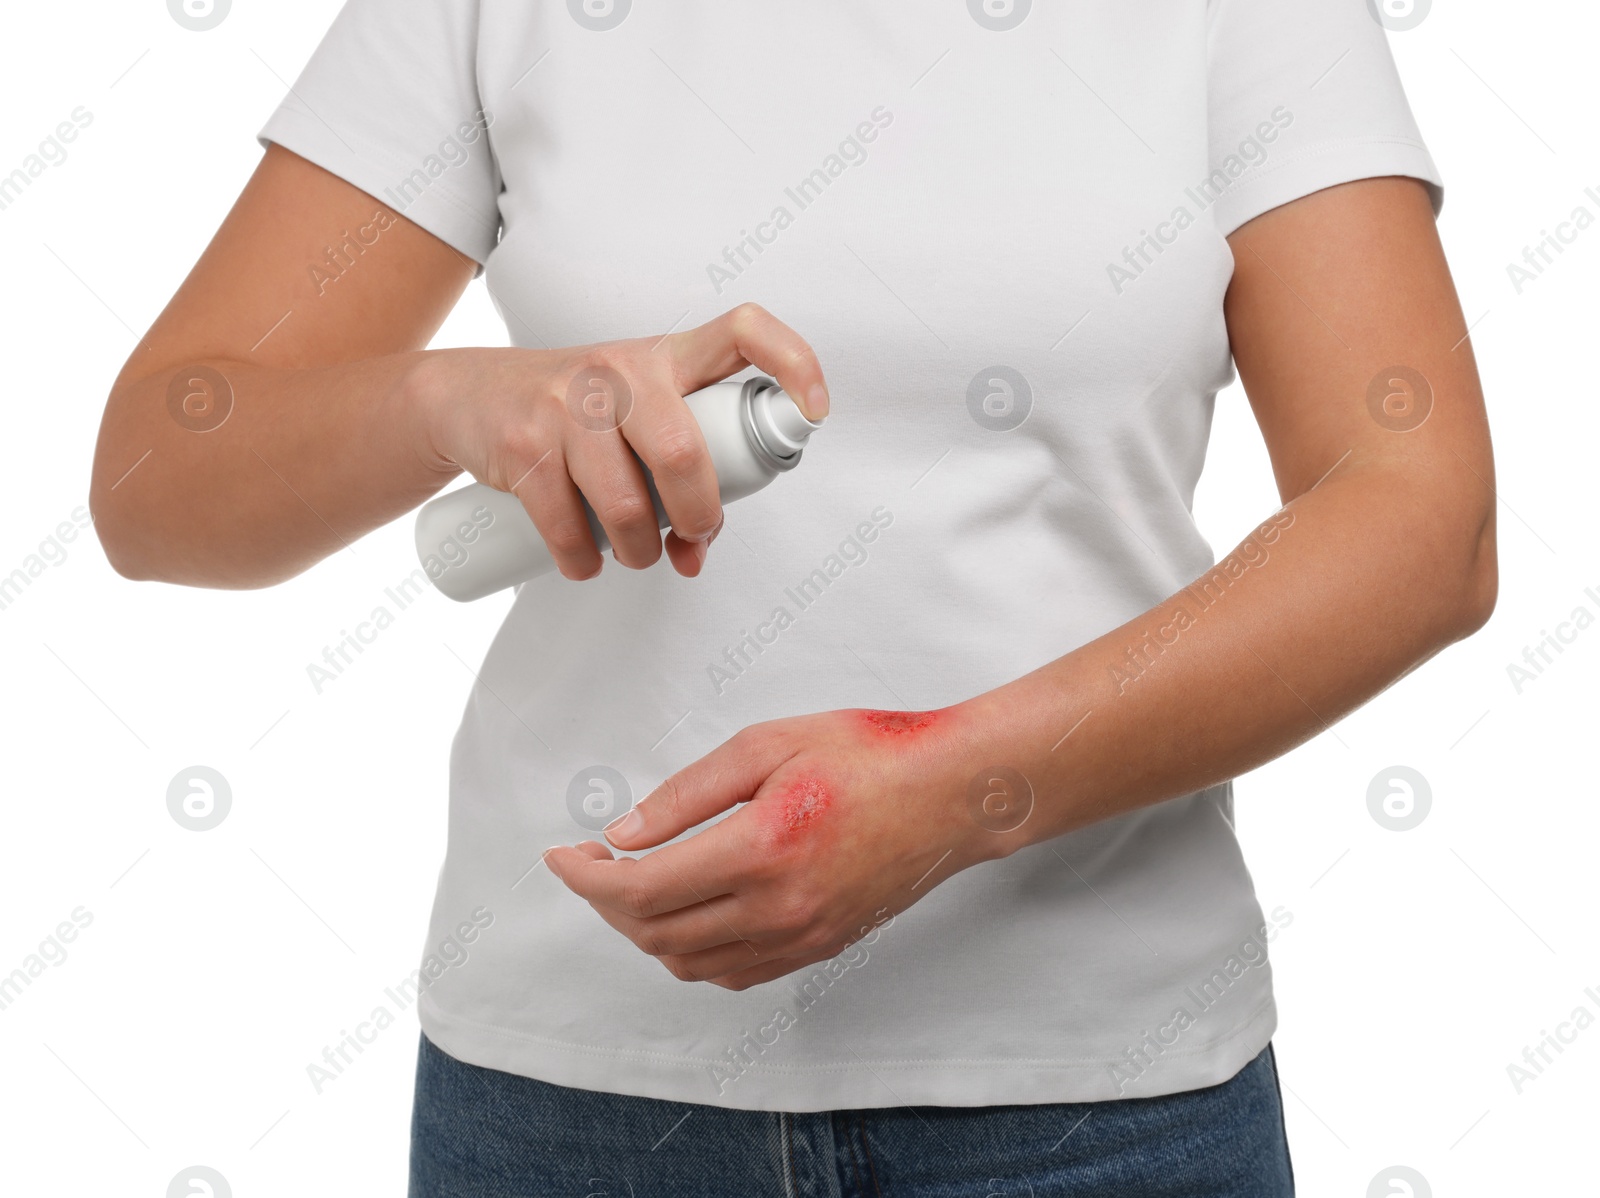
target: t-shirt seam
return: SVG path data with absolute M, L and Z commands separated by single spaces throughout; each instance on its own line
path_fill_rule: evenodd
M 980 1069 L 1001 1066 L 1024 1066 L 1060 1068 L 1097 1067 L 1126 1063 L 1122 1057 L 1065 1058 L 1057 1057 L 1014 1057 L 968 1058 L 932 1057 L 920 1058 L 862 1060 L 855 1064 L 802 1066 L 754 1062 L 744 1064 L 742 1072 L 778 1075 L 820 1076 L 858 1072 L 859 1068 L 918 1069 L 930 1066 Z M 639 1060 L 699 1068 L 727 1066 L 725 1058 L 700 1058 L 640 1050 L 607 1049 L 536 1035 L 502 1025 L 486 1023 L 445 1011 L 431 996 L 424 994 L 419 1003 L 443 1019 L 522 1042 L 540 1044 L 578 1055 L 618 1061 Z M 1207 1043 L 1189 1049 L 1162 1051 L 1161 1059 L 1195 1057 L 1216 1051 L 1250 1030 L 1263 1013 L 1273 1006 L 1276 997 L 1270 991 L 1229 1032 Z
M 1252 173 L 1250 177 L 1236 187 L 1231 189 L 1218 201 L 1219 205 L 1256 189 L 1283 171 L 1323 156 L 1344 150 L 1361 147 L 1396 146 L 1407 148 L 1428 156 L 1426 145 L 1410 137 L 1389 136 L 1385 137 L 1350 137 L 1327 140 L 1297 151 Z
M 497 243 L 500 226 L 499 219 L 487 220 L 463 192 L 440 179 L 433 179 L 425 195 L 438 194 L 439 198 L 484 231 Z M 262 131 L 264 138 L 294 152 L 298 152 L 267 131 L 278 116 L 289 115 L 310 129 L 333 133 L 314 115 L 291 104 L 286 103 L 277 110 Z M 376 170 L 400 172 L 404 169 L 400 163 L 380 151 L 370 161 Z M 407 210 L 397 208 L 380 197 L 372 196 L 376 201 L 403 216 Z M 343 161 L 348 161 L 340 150 L 325 143 L 330 154 Z M 354 156 L 357 163 L 363 163 L 361 152 L 348 147 L 348 154 Z M 338 171 L 332 171 L 360 190 L 366 191 Z M 339 134 L 333 134 L 335 142 L 342 140 Z M 494 210 L 497 218 L 499 211 L 497 203 Z

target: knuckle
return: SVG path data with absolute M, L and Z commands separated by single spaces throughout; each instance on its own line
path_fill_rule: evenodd
M 818 365 L 816 355 L 810 346 L 802 341 L 796 341 L 786 346 L 782 353 L 785 364 L 792 370 L 798 372 Z
M 624 881 L 620 893 L 620 902 L 623 909 L 630 914 L 638 918 L 647 918 L 655 914 L 656 892 L 654 887 L 645 879 L 632 875 Z
M 802 895 L 783 898 L 774 913 L 775 930 L 790 936 L 805 936 L 812 928 L 816 912 L 810 899 Z
M 785 895 L 797 878 L 803 877 L 817 865 L 811 855 L 811 846 L 796 838 L 786 827 L 786 821 L 779 817 L 750 821 L 755 825 L 751 857 L 746 867 L 748 873 L 772 886 L 779 895 Z M 786 931 L 792 929 L 792 925 L 803 922 L 810 913 L 804 897 L 780 897 L 772 909 L 774 919 L 778 920 Z
M 549 462 L 545 460 L 553 448 L 537 430 L 529 426 L 517 425 L 502 434 L 500 449 L 493 472 L 503 477 L 490 480 L 502 483 L 498 489 L 526 492 L 527 483 L 538 480 L 545 472 L 542 468 L 535 474 L 535 467 L 548 467 Z
M 770 318 L 770 314 L 757 303 L 747 301 L 735 307 L 731 313 L 731 322 L 737 332 L 751 331 Z
M 534 423 L 520 421 L 507 428 L 502 434 L 502 443 L 505 454 L 512 462 L 525 461 L 527 465 L 531 465 L 547 450 L 543 439 Z
M 659 430 L 651 447 L 656 466 L 680 475 L 691 473 L 700 466 L 706 455 L 706 450 L 701 436 L 686 422 L 674 421 Z
M 545 537 L 548 547 L 558 555 L 568 555 L 579 552 L 590 544 L 590 532 L 586 521 L 573 517 L 563 517 L 550 522 Z
M 788 928 L 785 943 L 786 955 L 808 955 L 822 945 L 825 930 L 818 927 L 809 920 L 801 920 L 794 923 Z
M 740 729 L 726 740 L 726 755 L 736 766 L 760 766 L 771 757 L 765 735 L 758 725 L 751 725 Z
M 580 357 L 578 365 L 579 370 L 600 368 L 610 370 L 622 375 L 627 378 L 633 370 L 633 350 L 624 342 L 603 342 L 585 347 Z
M 610 527 L 630 530 L 647 525 L 654 528 L 654 511 L 648 500 L 639 492 L 628 490 L 613 493 L 596 502 L 594 507 L 603 524 Z
M 660 932 L 650 927 L 646 926 L 635 933 L 633 940 L 637 947 L 645 954 L 656 957 L 665 957 L 669 953 L 669 948 Z
M 829 927 L 815 923 L 800 934 L 797 944 L 798 953 L 807 955 L 823 952 L 838 945 L 838 937 Z
M 573 419 L 587 431 L 608 431 L 625 422 L 633 410 L 640 370 L 633 351 L 624 343 L 602 343 L 584 348 L 564 376 L 566 385 L 557 387 L 559 401 Z
M 692 981 L 697 980 L 696 970 L 683 957 L 673 956 L 661 958 L 663 964 L 674 977 L 681 981 Z
M 729 738 L 729 745 L 741 758 L 753 754 L 759 749 L 766 735 L 763 724 L 753 724 L 742 727 Z
M 681 815 L 684 796 L 682 788 L 674 778 L 667 778 L 648 797 L 649 808 L 661 810 L 669 821 L 675 821 Z M 640 802 L 639 807 L 645 806 L 644 800 Z
M 789 848 L 789 837 L 777 819 L 751 819 L 746 821 L 744 830 L 747 840 L 746 868 L 753 877 L 771 880 L 782 877 L 783 871 L 790 865 Z

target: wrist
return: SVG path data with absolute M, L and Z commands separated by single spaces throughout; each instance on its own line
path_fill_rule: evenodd
M 401 369 L 390 397 L 389 415 L 411 444 L 418 459 L 430 470 L 449 476 L 459 473 L 462 467 L 447 451 L 449 440 L 443 435 L 452 403 L 463 393 L 460 384 L 460 349 L 418 351 L 404 355 Z
M 966 848 L 978 860 L 996 860 L 1071 830 L 1063 821 L 1067 787 L 1055 749 L 1070 733 L 1077 717 L 1065 718 L 1062 697 L 1055 690 L 1039 693 L 1043 680 L 1037 675 L 1029 675 L 958 704 L 965 732 L 953 773 L 962 790 L 960 797 L 971 832 Z
M 940 714 L 946 726 L 944 749 L 946 757 L 941 769 L 950 806 L 948 825 L 957 829 L 956 855 L 964 859 L 963 867 L 1007 857 L 1025 844 L 1021 832 L 1033 818 L 1032 806 L 1037 806 L 1025 773 L 1016 760 L 1016 749 L 1009 737 L 1007 704 L 993 691 L 944 709 Z

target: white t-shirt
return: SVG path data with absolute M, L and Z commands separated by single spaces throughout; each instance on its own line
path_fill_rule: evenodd
M 479 262 L 515 344 L 539 349 L 654 334 L 699 323 L 747 299 L 762 304 L 814 345 L 831 385 L 833 411 L 797 470 L 733 506 L 701 578 L 615 567 L 582 584 L 552 574 L 523 586 L 484 662 L 453 745 L 448 846 L 427 943 L 420 1017 L 425 1034 L 457 1059 L 570 1086 L 736 1108 L 802 1111 L 911 1104 L 976 1105 L 1100 1100 L 1174 1092 L 1225 1081 L 1263 1048 L 1277 1024 L 1264 946 L 1293 915 L 1262 912 L 1237 845 L 1228 783 L 1135 812 L 959 873 L 834 961 L 739 993 L 675 979 L 536 863 L 545 846 L 588 838 L 619 808 L 753 721 L 845 707 L 937 709 L 1019 677 L 1152 607 L 1215 562 L 1190 513 L 1217 391 L 1233 377 L 1222 303 L 1233 263 L 1224 236 L 1250 217 L 1312 191 L 1364 176 L 1410 175 L 1442 190 L 1367 0 L 1095 0 L 1074 4 L 687 0 L 351 0 L 262 135 L 354 183 Z M 438 946 L 471 937 L 469 960 Z

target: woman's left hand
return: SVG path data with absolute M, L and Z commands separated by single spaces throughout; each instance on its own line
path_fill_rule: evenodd
M 597 840 L 547 849 L 543 859 L 571 890 L 588 901 L 603 919 L 682 980 L 704 980 L 738 991 L 831 957 L 902 911 L 961 869 L 1011 852 L 1017 841 L 1000 831 L 1025 817 L 1027 797 L 995 792 L 982 763 L 973 764 L 972 711 L 958 706 L 923 713 L 850 709 L 769 721 L 746 728 L 666 781 L 605 832 L 612 845 L 626 852 L 658 845 L 736 805 L 740 809 L 690 838 L 636 858 L 616 857 Z

